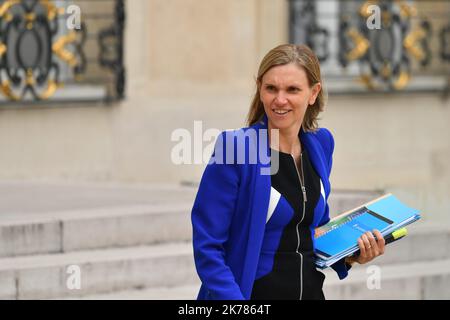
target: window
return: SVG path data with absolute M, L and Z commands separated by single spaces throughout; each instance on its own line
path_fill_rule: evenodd
M 316 1 L 308 0 L 289 0 L 290 16 L 290 41 L 297 44 L 304 43 L 310 46 L 316 53 L 321 61 L 322 72 L 325 79 L 327 88 L 330 93 L 405 92 L 449 92 L 450 84 L 450 24 L 448 18 L 450 14 L 450 2 L 437 0 L 423 1 L 390 1 L 386 0 L 372 1 L 350 0 L 343 1 L 333 0 Z
M 0 105 L 8 105 L 43 102 L 47 103 L 109 101 L 121 99 L 124 95 L 125 70 L 123 64 L 123 35 L 125 15 L 124 10 L 124 1 L 114 0 L 79 0 L 75 1 L 63 0 L 54 1 L 48 0 L 0 0 Z

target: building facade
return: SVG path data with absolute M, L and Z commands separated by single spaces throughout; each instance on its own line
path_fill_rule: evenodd
M 60 67 L 61 83 L 85 75 L 93 80 L 85 85 L 58 87 L 53 94 L 38 101 L 30 92 L 28 100 L 19 98 L 25 86 L 39 80 L 30 77 L 31 63 L 22 63 L 24 82 L 17 88 L 8 88 L 3 78 L 3 98 L 0 110 L 0 178 L 6 180 L 49 180 L 173 184 L 198 182 L 205 165 L 192 159 L 192 164 L 177 164 L 173 162 L 174 132 L 181 128 L 190 132 L 191 146 L 206 148 L 214 138 L 202 135 L 209 128 L 222 130 L 244 126 L 251 99 L 255 91 L 255 77 L 259 63 L 266 52 L 278 44 L 299 41 L 310 44 L 321 56 L 328 101 L 320 125 L 329 128 L 334 135 L 336 144 L 331 182 L 333 188 L 392 192 L 411 205 L 423 210 L 424 217 L 450 221 L 450 138 L 449 59 L 449 4 L 443 1 L 405 2 L 392 10 L 380 2 L 383 26 L 392 31 L 373 37 L 359 23 L 370 17 L 360 13 L 366 1 L 354 1 L 353 7 L 344 7 L 337 1 L 237 0 L 130 0 L 109 2 L 108 7 L 97 1 L 59 1 L 59 7 L 80 6 L 82 23 L 86 14 L 85 70 L 81 59 L 72 61 L 63 52 L 57 57 L 66 57 L 67 68 Z M 56 41 L 69 32 L 62 30 L 52 44 L 53 55 L 57 55 Z M 108 37 L 113 38 L 113 57 L 108 56 Z M 42 92 L 50 95 L 52 82 L 47 81 Z M 24 23 L 33 23 L 30 12 L 24 12 Z M 370 50 L 384 47 L 373 53 L 382 60 L 375 63 Z M 17 102 L 6 94 L 16 89 Z M 405 65 L 402 56 L 409 56 L 411 64 Z M 347 20 L 342 18 L 342 12 L 352 12 Z M 16 9 L 10 6 L 9 13 L 13 18 Z M 102 16 L 109 22 L 102 26 Z M 1 20 L 9 21 L 5 12 Z M 429 29 L 424 20 L 432 24 Z

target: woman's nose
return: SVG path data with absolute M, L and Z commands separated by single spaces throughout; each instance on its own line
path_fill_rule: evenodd
M 278 105 L 283 105 L 287 103 L 287 100 L 284 94 L 285 93 L 279 92 L 278 93 L 275 99 L 275 103 Z

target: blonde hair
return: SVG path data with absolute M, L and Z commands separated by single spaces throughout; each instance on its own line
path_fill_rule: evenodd
M 256 80 L 257 88 L 251 104 L 247 118 L 247 124 L 250 126 L 261 120 L 264 114 L 264 107 L 260 97 L 260 88 L 264 74 L 270 69 L 275 66 L 285 65 L 290 63 L 294 63 L 305 70 L 309 85 L 311 88 L 314 84 L 321 83 L 321 75 L 319 61 L 317 57 L 314 53 L 308 46 L 304 45 L 283 44 L 274 48 L 267 53 L 260 64 Z M 305 131 L 316 131 L 318 128 L 318 114 L 324 110 L 325 97 L 323 89 L 321 89 L 316 99 L 314 104 L 308 107 L 304 117 L 302 125 Z

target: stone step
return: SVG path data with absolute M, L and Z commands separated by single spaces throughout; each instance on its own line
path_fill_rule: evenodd
M 54 212 L 45 214 L 41 213 L 32 215 L 18 216 L 13 219 L 0 219 L 0 257 L 6 257 L 37 254 L 60 253 L 83 250 L 156 244 L 166 242 L 189 241 L 192 236 L 192 231 L 189 212 L 192 203 L 177 203 L 173 204 L 166 204 L 95 209 L 89 209 Z
M 405 237 L 387 245 L 386 250 L 384 255 L 377 258 L 377 264 L 385 265 L 421 261 L 432 261 L 450 259 L 450 226 L 444 225 L 438 225 L 431 222 L 423 221 L 419 220 L 413 224 L 406 227 L 408 231 L 408 235 Z
M 379 266 L 380 281 L 378 288 L 373 280 L 369 280 L 372 289 L 367 285 L 368 277 L 375 275 L 374 269 L 375 265 L 354 267 L 345 280 L 339 280 L 332 270 L 325 271 L 326 277 L 323 290 L 327 300 L 359 300 L 382 299 L 396 299 L 400 300 L 411 299 L 450 299 L 450 259 L 431 262 L 422 262 L 384 266 Z M 139 290 L 130 290 L 104 294 L 98 294 L 75 298 L 75 299 L 100 300 L 195 300 L 199 289 L 200 282 L 188 285 L 171 287 L 144 288 Z
M 69 188 L 68 192 L 82 192 L 83 196 L 73 196 L 74 199 L 59 195 L 62 200 L 55 206 L 61 209 L 66 201 L 68 208 L 72 208 L 77 200 L 85 206 L 75 209 L 45 212 L 45 201 L 41 199 L 36 208 L 37 212 L 18 213 L 20 206 L 17 202 L 21 199 L 9 200 L 8 205 L 2 203 L 1 207 L 10 208 L 10 214 L 1 214 L 0 219 L 0 257 L 8 257 L 26 255 L 70 252 L 80 250 L 146 245 L 168 242 L 189 241 L 192 235 L 190 213 L 193 202 L 195 191 L 185 188 L 164 188 L 147 190 L 141 196 L 153 194 L 159 196 L 151 204 L 133 205 L 119 205 L 119 201 L 115 199 L 115 206 L 89 208 L 89 205 L 98 206 L 102 203 L 107 204 L 108 197 L 117 197 L 120 192 L 114 189 L 106 197 L 107 191 L 95 189 L 90 190 L 96 193 L 100 192 L 103 202 L 88 198 L 84 191 Z M 374 198 L 376 193 L 370 192 L 348 192 L 340 191 L 330 197 L 330 207 L 339 208 L 343 211 Z M 139 201 L 139 197 L 133 195 L 143 190 L 136 191 L 125 189 L 126 193 L 134 200 Z M 161 200 L 164 194 L 174 194 L 173 199 L 166 198 Z M 56 191 L 51 188 L 48 193 Z
M 72 300 L 76 299 L 87 300 L 196 300 L 197 295 L 200 287 L 200 281 L 196 284 L 182 286 L 168 287 L 142 288 L 144 289 L 129 290 L 103 294 L 91 295 L 82 297 L 68 298 L 62 298 Z
M 328 200 L 329 208 L 331 217 L 335 216 L 354 208 L 361 206 L 361 205 L 379 197 L 385 193 L 378 191 L 367 191 L 345 190 L 334 190 L 333 188 Z
M 171 243 L 159 245 L 115 249 L 82 251 L 60 254 L 40 255 L 4 258 L 0 259 L 0 299 L 46 299 L 58 297 L 74 297 L 148 287 L 170 287 L 196 283 L 198 279 L 195 270 L 191 243 Z M 81 289 L 71 289 L 70 284 L 77 284 L 74 277 L 79 274 Z M 74 271 L 72 266 L 76 266 Z
M 445 260 L 425 261 L 411 263 L 384 265 L 374 264 L 356 266 L 350 270 L 348 278 L 341 281 L 337 277 L 334 271 L 326 270 L 326 279 L 324 285 L 324 293 L 327 299 L 337 299 L 344 300 L 348 299 L 357 300 L 388 299 L 450 299 L 450 258 Z M 379 275 L 380 280 L 377 284 L 375 277 Z
M 54 253 L 68 253 L 76 251 L 97 250 L 105 248 L 117 248 L 175 242 L 190 242 L 192 237 L 192 229 L 189 214 L 186 214 L 186 205 L 180 205 L 143 207 L 97 210 L 93 212 L 83 211 L 60 214 L 57 220 L 51 217 L 47 220 L 41 219 L 37 222 L 30 222 L 0 223 L 0 256 L 7 257 Z M 408 227 L 408 236 L 387 246 L 385 254 L 376 261 L 381 264 L 386 264 L 425 260 L 429 261 L 450 258 L 450 227 L 431 224 L 423 221 L 419 221 Z
M 106 294 L 139 288 L 173 288 L 183 286 L 198 285 L 199 280 L 196 273 L 192 253 L 191 243 L 171 243 L 158 245 L 115 249 L 82 251 L 60 254 L 0 258 L 0 299 L 48 299 L 58 297 L 72 298 Z M 433 285 L 442 288 L 436 296 L 439 297 L 446 293 L 446 286 L 442 287 L 441 283 L 450 284 L 450 258 L 431 261 L 420 261 L 392 264 L 382 264 L 380 260 L 376 260 L 370 265 L 377 264 L 382 270 L 382 285 L 386 282 L 385 288 L 391 288 L 382 294 L 387 294 L 395 288 L 409 291 L 403 296 L 415 298 L 420 294 L 433 295 L 431 289 Z M 346 281 L 339 281 L 332 270 L 325 270 L 327 277 L 326 286 L 331 288 L 326 291 L 330 298 L 352 298 L 360 291 L 367 278 L 365 266 L 357 265 L 351 271 L 351 275 Z M 74 275 L 69 267 L 74 265 L 79 267 L 81 288 L 72 290 L 67 287 Z M 379 297 L 378 291 L 365 290 L 361 297 Z M 339 289 L 344 284 L 356 289 Z M 164 296 L 169 298 L 172 291 L 168 289 Z M 424 285 L 428 286 L 421 291 L 415 287 Z M 407 293 L 412 289 L 408 286 L 413 286 L 414 293 Z M 154 296 L 163 292 L 155 291 Z M 390 293 L 392 298 L 398 293 Z
M 186 214 L 190 211 L 195 195 L 195 189 L 172 184 L 168 185 L 162 184 L 153 185 L 101 183 L 75 183 L 36 181 L 7 181 L 1 180 L 0 185 L 0 257 L 69 252 L 76 250 L 81 250 L 142 245 L 172 241 L 185 241 L 190 237 L 189 220 Z

